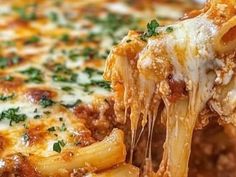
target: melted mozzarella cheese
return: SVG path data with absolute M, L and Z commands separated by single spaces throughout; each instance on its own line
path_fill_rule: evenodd
M 152 132 L 160 101 L 163 101 L 165 105 L 162 116 L 165 117 L 167 129 L 163 157 L 157 176 L 168 176 L 183 177 L 187 176 L 188 170 L 188 162 L 190 154 L 192 134 L 201 111 L 206 108 L 209 101 L 215 96 L 216 101 L 211 104 L 216 107 L 222 108 L 226 99 L 230 105 L 234 105 L 234 98 L 228 99 L 235 87 L 234 81 L 230 77 L 232 78 L 232 71 L 230 66 L 236 66 L 231 63 L 227 65 L 224 57 L 220 59 L 227 67 L 223 68 L 219 63 L 217 56 L 218 54 L 215 42 L 220 33 L 220 26 L 216 22 L 216 17 L 212 19 L 211 15 L 220 9 L 212 2 L 212 7 L 206 12 L 194 18 L 182 21 L 167 27 L 156 28 L 155 34 L 148 38 L 146 44 L 141 41 L 143 37 L 132 31 L 126 36 L 118 46 L 114 48 L 106 63 L 105 78 L 111 81 L 115 94 L 117 116 L 122 115 L 122 111 L 126 115 L 128 110 L 130 110 L 131 127 L 132 133 L 131 154 L 136 143 L 138 125 L 141 119 L 144 127 L 149 121 L 148 128 L 149 130 L 147 148 L 149 153 L 148 158 L 151 158 L 150 148 Z M 216 85 L 218 69 L 222 72 L 220 73 L 225 76 L 228 86 L 220 85 L 218 89 Z M 225 13 L 231 14 L 225 20 L 234 17 L 235 12 L 231 13 L 230 8 L 231 2 L 225 4 L 220 14 Z M 229 122 L 235 119 L 235 115 L 231 109 L 230 116 L 226 121 Z M 152 25 L 148 24 L 148 32 L 150 33 Z M 147 168 L 147 174 L 152 174 L 151 169 Z M 222 110 L 232 107 L 228 105 Z M 217 14 L 219 19 L 221 15 Z M 129 39 L 129 44 L 126 43 Z

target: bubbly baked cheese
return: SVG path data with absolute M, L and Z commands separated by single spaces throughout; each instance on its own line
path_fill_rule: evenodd
M 142 125 L 141 135 L 145 126 L 148 126 L 147 161 L 146 175 L 151 176 L 186 177 L 188 174 L 188 164 L 191 148 L 192 135 L 195 128 L 201 124 L 201 113 L 206 109 L 217 112 L 221 120 L 229 124 L 235 124 L 235 56 L 236 39 L 235 41 L 236 8 L 235 10 L 236 0 L 211 0 L 206 4 L 205 8 L 199 11 L 193 11 L 181 21 L 171 25 L 165 26 L 159 26 L 156 20 L 152 20 L 147 26 L 146 32 L 142 33 L 131 30 L 118 46 L 114 47 L 108 58 L 104 75 L 107 80 L 111 81 L 115 96 L 115 110 L 116 114 L 121 121 L 126 121 L 127 115 L 131 121 L 132 138 L 131 147 L 131 154 L 140 136 L 137 131 L 140 124 Z M 154 124 L 156 119 L 161 119 L 166 126 L 166 140 L 164 146 L 163 158 L 158 171 L 154 173 L 150 164 L 151 154 L 150 149 Z M 158 106 L 164 102 L 164 108 Z
M 110 83 L 103 79 L 103 72 L 105 60 L 112 45 L 122 38 L 127 32 L 129 28 L 137 29 L 143 22 L 140 12 L 124 3 L 104 1 L 72 1 L 68 0 L 32 1 L 25 1 L 11 0 L 9 1 L 1 1 L 0 12 L 0 176 L 42 177 L 51 176 L 105 176 L 115 174 L 122 176 L 138 176 L 139 170 L 135 167 L 125 164 L 126 150 L 122 131 L 114 128 L 111 122 L 116 119 L 112 109 L 111 90 Z

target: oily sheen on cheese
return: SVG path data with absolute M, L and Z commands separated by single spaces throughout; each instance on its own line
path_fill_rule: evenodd
M 235 41 L 234 34 L 236 12 L 235 7 L 236 1 L 216 0 L 212 0 L 208 2 L 203 10 L 190 13 L 184 20 L 172 25 L 160 28 L 156 21 L 151 21 L 147 26 L 147 31 L 142 34 L 131 30 L 118 46 L 114 47 L 108 58 L 104 75 L 107 80 L 111 81 L 115 96 L 115 110 L 118 117 L 126 119 L 126 115 L 130 117 L 131 122 L 132 138 L 131 149 L 135 147 L 139 139 L 138 130 L 138 125 L 141 123 L 143 127 L 148 126 L 147 160 L 146 174 L 149 176 L 155 176 L 184 177 L 188 175 L 188 164 L 191 148 L 192 134 L 199 121 L 201 112 L 209 106 L 212 110 L 218 113 L 222 121 L 229 123 L 234 123 L 235 113 L 234 99 L 233 95 L 235 87 L 234 80 L 235 58 Z M 154 125 L 156 119 L 162 119 L 166 126 L 166 138 L 162 160 L 159 169 L 156 173 L 152 171 L 150 146 L 152 139 L 152 134 Z M 161 114 L 158 115 L 159 106 L 162 101 L 165 104 Z M 229 40 L 227 37 L 229 32 L 232 36 Z

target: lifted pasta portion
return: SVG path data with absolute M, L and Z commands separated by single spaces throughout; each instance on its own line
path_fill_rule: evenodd
M 107 61 L 104 75 L 105 79 L 111 81 L 115 96 L 115 110 L 118 118 L 125 120 L 128 113 L 131 120 L 132 141 L 131 146 L 131 158 L 134 146 L 138 140 L 137 133 L 138 124 L 140 121 L 144 128 L 147 124 L 149 130 L 147 148 L 147 158 L 150 163 L 151 159 L 150 145 L 152 140 L 152 133 L 160 102 L 164 102 L 165 106 L 162 112 L 162 116 L 163 121 L 166 125 L 166 140 L 164 146 L 164 151 L 162 161 L 159 169 L 157 173 L 152 172 L 151 165 L 147 169 L 146 173 L 150 176 L 186 177 L 188 174 L 188 164 L 191 148 L 192 135 L 198 121 L 200 113 L 209 105 L 213 111 L 216 111 L 223 120 L 228 123 L 235 123 L 235 95 L 236 84 L 233 76 L 235 71 L 236 21 L 236 17 L 235 0 L 211 0 L 206 5 L 204 9 L 187 16 L 181 21 L 170 26 L 162 27 L 154 20 L 147 25 L 147 31 L 142 34 L 132 31 L 125 37 L 119 45 L 114 48 Z

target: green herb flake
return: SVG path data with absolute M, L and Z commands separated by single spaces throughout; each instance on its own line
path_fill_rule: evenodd
M 57 74 L 52 76 L 53 81 L 58 82 L 68 82 L 72 83 L 77 81 L 77 74 L 74 73 L 70 75 L 59 75 Z
M 13 122 L 16 123 L 22 122 L 26 120 L 27 116 L 24 114 L 20 114 L 19 112 L 20 108 L 18 107 L 16 108 L 10 108 L 7 110 L 3 111 L 0 115 L 0 120 L 6 119 L 10 120 L 10 125 L 11 127 Z
M 40 119 L 41 117 L 41 116 L 37 114 L 38 115 L 36 115 L 32 118 L 36 119 Z
M 63 42 L 68 42 L 70 40 L 70 36 L 68 34 L 64 34 L 60 36 L 59 40 Z
M 6 101 L 12 99 L 14 98 L 12 97 L 16 96 L 14 94 L 6 95 L 0 94 L 0 101 Z
M 49 111 L 44 111 L 43 113 L 46 115 L 50 115 L 52 113 Z
M 10 75 L 6 75 L 4 78 L 5 81 L 13 81 L 14 79 L 14 77 Z
M 51 12 L 48 14 L 48 18 L 53 22 L 58 22 L 59 18 L 57 13 L 55 12 Z
M 65 124 L 66 123 L 62 123 L 62 126 L 60 127 L 60 131 L 62 131 L 62 132 L 67 130 L 67 128 Z
M 24 133 L 23 138 L 24 143 L 26 144 L 30 139 L 28 134 L 26 133 Z
M 53 151 L 60 153 L 62 149 L 62 147 L 66 146 L 65 145 L 65 142 L 63 140 L 59 140 L 59 141 L 53 144 Z
M 79 57 L 80 57 L 86 60 L 90 59 L 94 59 L 93 58 L 98 56 L 98 51 L 95 49 L 90 47 L 86 47 L 81 50 L 79 50 L 73 49 L 67 52 L 67 55 L 69 59 L 73 61 L 77 61 Z
M 0 45 L 3 47 L 11 47 L 16 45 L 17 44 L 13 41 L 2 41 Z
M 73 108 L 78 105 L 82 103 L 82 100 L 79 99 L 74 102 L 75 103 L 69 104 L 61 104 L 67 108 Z
M 33 36 L 24 42 L 26 43 L 24 44 L 34 44 L 40 42 L 40 38 L 37 36 Z
M 27 78 L 26 82 L 38 83 L 42 83 L 43 82 L 42 73 L 39 69 L 32 67 L 29 68 L 25 70 L 19 72 L 28 76 L 28 80 Z
M 83 70 L 83 72 L 88 74 L 89 78 L 90 78 L 95 74 L 97 74 L 102 75 L 103 73 L 103 72 L 93 68 L 87 67 Z
M 77 80 L 77 76 L 79 76 L 75 73 L 73 73 L 73 71 L 65 66 L 66 65 L 60 64 L 56 64 L 54 67 L 53 72 L 55 73 L 52 76 L 53 81 L 58 82 L 70 82 L 68 83 L 76 82 Z
M 68 92 L 74 90 L 72 88 L 68 86 L 63 86 L 65 87 L 61 87 L 61 90 Z
M 147 24 L 147 31 L 140 36 L 141 39 L 145 41 L 147 40 L 147 38 L 158 35 L 159 34 L 156 30 L 159 26 L 159 24 L 155 19 L 153 20 Z
M 20 58 L 18 56 L 14 56 L 9 58 L 4 57 L 0 57 L 0 69 L 3 69 L 7 67 L 8 66 L 15 65 L 19 63 L 20 62 Z
M 56 131 L 55 127 L 51 127 L 47 129 L 49 132 L 53 132 Z
M 34 5 L 29 5 L 31 6 L 21 7 L 15 7 L 13 8 L 14 10 L 19 16 L 22 20 L 29 21 L 35 20 L 37 17 L 36 13 L 35 12 L 36 10 L 36 6 Z
M 45 108 L 52 106 L 54 103 L 55 102 L 50 99 L 45 97 L 44 97 L 40 99 L 39 104 L 44 108 Z
M 111 90 L 111 87 L 109 82 L 102 80 L 101 81 L 91 80 L 91 84 L 97 86 L 101 87 L 109 91 Z
M 170 26 L 166 28 L 166 32 L 169 33 L 173 32 L 174 31 L 173 27 L 170 27 Z
M 9 60 L 6 58 L 0 57 L 0 68 L 2 69 L 8 66 Z

